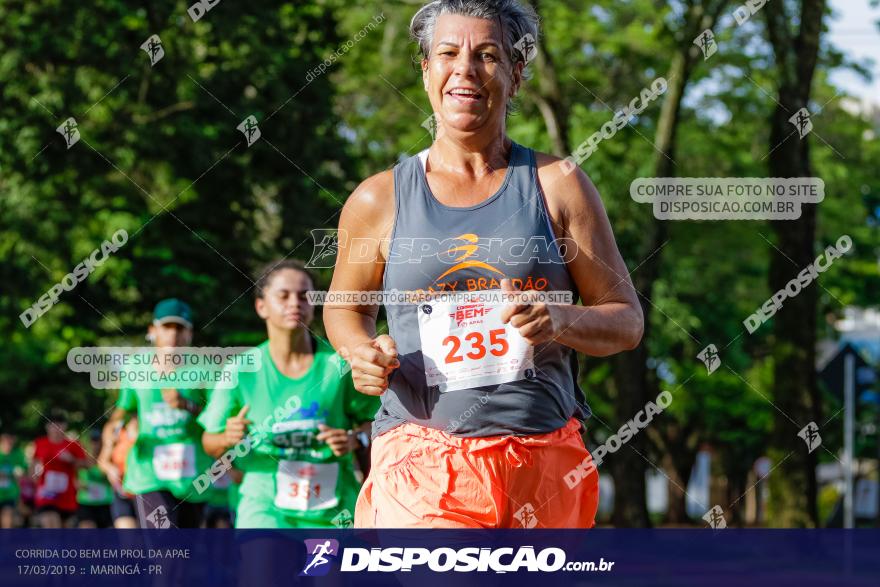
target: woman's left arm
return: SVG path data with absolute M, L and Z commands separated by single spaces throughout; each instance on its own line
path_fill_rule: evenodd
M 554 340 L 590 356 L 606 356 L 635 348 L 641 340 L 643 332 L 643 312 L 625 264 L 618 250 L 608 218 L 598 192 L 584 172 L 579 167 L 566 174 L 566 162 L 546 155 L 538 155 L 538 175 L 557 238 L 567 239 L 564 259 L 584 305 L 552 305 L 541 303 L 512 305 L 507 308 L 504 315 L 531 344 Z

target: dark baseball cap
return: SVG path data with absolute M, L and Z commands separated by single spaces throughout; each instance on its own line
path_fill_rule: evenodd
M 187 303 L 175 298 L 161 300 L 155 307 L 153 317 L 153 321 L 158 324 L 177 323 L 189 328 L 193 328 L 192 317 L 192 312 L 190 307 Z

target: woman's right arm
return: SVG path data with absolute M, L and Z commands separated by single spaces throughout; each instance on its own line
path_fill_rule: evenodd
M 344 292 L 380 292 L 388 243 L 394 222 L 395 208 L 393 186 L 393 172 L 389 170 L 370 177 L 355 190 L 344 206 L 340 217 L 337 258 L 330 290 L 338 295 Z M 351 365 L 356 389 L 370 395 L 380 395 L 387 386 L 387 375 L 398 365 L 396 348 L 390 335 L 376 336 L 376 321 L 379 305 L 360 304 L 355 300 L 343 300 L 338 303 L 324 305 L 325 328 L 330 342 Z

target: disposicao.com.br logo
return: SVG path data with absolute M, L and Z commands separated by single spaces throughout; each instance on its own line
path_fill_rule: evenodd
M 415 567 L 422 567 L 434 572 L 487 572 L 504 573 L 521 571 L 540 572 L 571 571 L 610 571 L 615 563 L 602 559 L 597 563 L 593 561 L 567 561 L 565 551 L 559 548 L 549 547 L 538 551 L 532 546 L 490 548 L 482 547 L 449 548 L 396 547 L 376 548 L 346 547 L 340 553 L 337 540 L 328 539 L 305 540 L 308 557 L 306 564 L 299 576 L 311 576 L 326 575 L 331 567 L 330 562 L 341 554 L 339 570 L 343 572 L 410 572 Z

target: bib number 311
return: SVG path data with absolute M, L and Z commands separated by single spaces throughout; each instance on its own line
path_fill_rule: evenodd
M 501 323 L 501 315 L 504 305 L 479 302 L 467 303 L 431 303 L 421 304 L 418 309 L 419 331 L 424 360 L 427 386 L 436 386 L 442 392 L 505 383 L 525 378 L 534 373 L 533 347 L 525 341 L 514 326 Z

